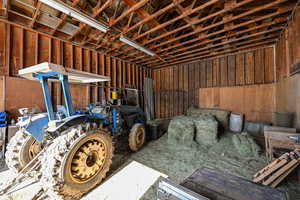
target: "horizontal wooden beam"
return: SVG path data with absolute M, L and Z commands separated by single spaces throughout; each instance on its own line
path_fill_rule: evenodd
M 192 27 L 192 25 L 196 25 L 211 19 L 217 16 L 220 16 L 237 8 L 245 5 L 254 1 L 256 0 L 246 0 L 244 1 L 243 1 L 234 5 L 234 6 L 229 8 L 225 8 L 222 10 L 211 14 L 198 20 L 196 20 L 191 23 L 177 28 L 167 33 L 156 37 L 149 40 L 144 41 L 142 44 L 144 46 L 162 39 L 167 37 L 170 35 L 174 34 L 183 30 L 188 29 Z M 138 37 L 134 38 L 135 40 L 140 39 L 139 35 Z M 133 49 L 129 49 L 124 52 L 125 53 Z M 193 31 L 196 32 L 197 30 Z
M 196 47 L 200 45 L 205 44 L 216 39 L 208 39 L 211 37 L 217 36 L 218 34 L 222 34 L 228 31 L 226 30 L 222 30 L 220 31 L 214 32 L 210 34 L 206 35 L 203 36 L 192 40 L 188 40 L 187 42 L 180 43 L 180 45 L 170 46 L 172 47 L 168 48 L 167 48 L 163 50 L 167 52 L 163 54 L 160 54 L 160 56 L 167 56 L 169 55 L 178 53 L 183 51 L 188 52 L 188 48 L 189 49 Z M 275 17 L 275 14 L 271 14 L 272 15 L 266 15 L 265 17 L 259 18 L 258 17 L 255 21 L 251 21 L 253 20 L 241 24 L 231 27 L 230 30 L 233 30 L 244 26 L 252 24 L 272 16 L 273 17 Z M 137 61 L 137 59 L 143 59 L 140 61 L 145 61 L 154 60 L 150 58 L 152 57 L 146 58 L 142 57 L 138 57 L 135 59 L 130 59 L 128 60 L 135 61 L 133 60 Z M 278 23 L 283 22 L 282 19 L 274 19 L 273 21 L 274 23 Z M 178 48 L 181 46 L 186 45 L 191 43 L 193 43 L 193 45 L 186 47 Z M 260 27 L 262 27 L 265 25 L 269 24 L 270 23 L 266 23 L 259 26 L 255 26 L 254 28 Z M 236 32 L 233 34 L 229 34 L 224 35 L 229 37 L 233 35 L 240 32 Z M 170 49 L 170 48 L 174 49 L 177 49 L 173 51 L 166 51 Z M 276 15 L 281 15 L 282 13 L 280 12 L 278 13 L 276 13 Z M 253 29 L 253 28 L 248 29 L 250 30 Z M 196 41 L 200 41 L 199 43 Z
M 93 18 L 95 18 L 101 14 L 101 12 L 110 6 L 111 6 L 112 2 L 112 0 L 109 0 L 105 2 L 101 7 L 97 8 L 95 8 L 94 13 L 92 15 Z M 87 24 L 81 23 L 81 25 L 75 33 L 69 37 L 69 40 L 71 40 L 81 32 L 84 28 L 88 26 Z
M 230 44 L 234 43 L 234 46 L 247 44 L 250 42 L 255 42 L 258 40 L 262 40 L 262 37 L 260 37 L 253 39 L 240 42 L 238 41 L 245 40 L 246 36 L 244 39 L 236 38 L 238 39 L 231 40 L 218 44 L 210 46 L 207 46 L 191 53 L 185 56 L 178 56 L 178 58 L 167 59 L 166 61 L 169 63 L 178 60 L 190 58 L 194 58 L 198 56 L 199 56 L 199 52 L 201 56 L 201 53 L 205 50 L 209 51 L 207 52 L 212 52 L 216 51 L 221 48 L 222 49 L 224 49 L 225 46 L 223 45 L 227 45 L 230 47 L 229 43 Z M 270 35 L 265 37 L 266 39 L 271 38 L 278 37 L 280 32 L 280 29 L 276 31 L 277 30 L 270 31 L 272 32 L 277 32 Z M 160 63 L 150 63 L 146 65 L 148 66 L 155 65 Z M 264 33 L 260 33 L 262 34 L 257 34 L 258 37 L 258 35 L 263 36 Z M 221 47 L 218 46 L 222 46 L 223 47 Z
M 111 28 L 113 26 L 121 20 L 126 17 L 133 12 L 144 6 L 145 4 L 149 2 L 149 0 L 142 0 L 140 1 L 133 6 L 131 7 L 127 10 L 120 15 L 122 16 L 120 16 L 116 19 L 111 19 L 110 23 L 109 24 Z M 124 0 L 125 2 L 128 0 Z
M 174 65 L 186 63 L 198 62 L 204 59 L 211 58 L 219 56 L 227 55 L 227 54 L 235 52 L 238 52 L 242 50 L 250 51 L 251 48 L 256 48 L 256 47 L 260 48 L 264 48 L 265 46 L 269 46 L 274 44 L 276 39 L 267 41 L 263 39 L 260 40 L 264 40 L 262 42 L 252 43 L 252 44 L 236 48 L 233 49 L 229 51 L 222 51 L 214 53 L 208 53 L 205 55 L 198 57 L 190 59 L 183 60 L 163 65 L 157 65 L 150 67 L 154 69 L 159 68 L 169 67 Z
M 232 21 L 240 19 L 247 16 L 263 10 L 274 6 L 287 1 L 288 0 L 277 0 L 270 3 L 260 6 L 255 9 L 249 10 L 249 11 L 233 17 L 219 22 L 199 29 L 200 30 L 190 32 L 186 34 L 184 34 L 170 40 L 168 40 L 165 42 L 160 43 L 156 45 L 149 47 L 148 48 L 154 51 L 155 51 L 155 49 L 166 45 L 171 44 L 179 40 L 184 39 L 199 33 L 202 32 L 207 31 L 213 28 L 226 24 L 231 23 Z M 131 56 L 136 57 L 137 53 L 133 53 L 135 54 L 130 54 L 127 56 L 123 58 L 126 59 Z M 145 43 L 149 44 L 149 41 Z
M 270 32 L 282 30 L 283 27 L 279 27 L 267 30 L 268 31 L 259 31 L 252 33 L 255 30 L 260 30 L 258 29 L 269 27 L 269 26 L 277 24 L 277 23 L 273 21 L 268 23 L 241 31 L 235 32 L 236 33 L 230 35 L 226 35 L 212 39 L 208 40 L 202 40 L 202 42 L 186 47 L 175 52 L 171 52 L 167 54 L 162 55 L 165 56 L 169 56 L 169 57 L 164 58 L 167 60 L 171 58 L 173 58 L 196 52 L 201 46 L 206 45 L 212 44 L 220 40 L 226 39 L 228 40 L 220 43 L 216 45 L 226 44 L 230 41 L 245 39 L 257 36 L 263 34 L 270 33 Z M 140 62 L 135 60 L 136 63 L 143 64 L 149 64 L 154 62 L 152 61 L 144 62 Z M 244 33 L 248 33 L 248 35 L 240 37 L 237 37 L 241 35 L 246 34 Z M 233 40 L 229 40 L 228 39 L 234 37 L 232 38 L 237 38 Z M 184 53 L 175 54 L 179 52 L 183 52 Z M 199 47 L 196 50 L 195 47 Z M 188 50 L 191 49 L 193 50 Z M 169 55 L 173 54 L 170 56 Z

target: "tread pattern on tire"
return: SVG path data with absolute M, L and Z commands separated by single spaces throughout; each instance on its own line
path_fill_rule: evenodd
M 138 147 L 136 143 L 136 137 L 135 135 L 138 129 L 142 126 L 143 126 L 145 132 L 145 130 L 144 125 L 141 123 L 138 123 L 134 124 L 130 131 L 128 139 L 129 146 L 132 151 L 137 151 L 142 147 L 145 141 L 145 137 L 144 140 L 144 141 L 142 145 L 141 146 L 141 147 Z
M 20 130 L 18 130 L 15 135 L 11 138 L 7 146 L 6 152 L 5 155 L 5 160 L 8 167 L 12 172 L 16 174 L 24 167 L 20 162 L 20 153 L 22 146 L 31 136 L 25 133 Z
M 72 189 L 72 187 L 65 185 L 62 179 L 62 171 L 60 167 L 63 161 L 65 153 L 70 151 L 70 149 L 76 140 L 87 135 L 91 133 L 95 130 L 96 126 L 90 126 L 88 123 L 85 127 L 79 126 L 76 128 L 72 128 L 66 131 L 67 133 L 59 137 L 54 140 L 52 145 L 50 145 L 42 159 L 42 172 L 41 183 L 48 196 L 52 199 L 58 200 L 59 199 L 78 199 L 85 194 L 81 191 Z M 103 171 L 101 179 L 105 178 L 106 174 L 109 169 L 109 167 Z M 112 158 L 110 158 L 108 167 L 112 162 Z M 110 135 L 108 133 L 107 136 L 111 139 Z

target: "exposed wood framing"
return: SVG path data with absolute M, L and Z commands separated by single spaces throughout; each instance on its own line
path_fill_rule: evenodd
M 65 14 L 49 9 L 38 1 L 33 6 L 28 3 L 26 10 L 26 2 L 22 2 L 22 6 L 16 1 L 4 1 L 7 5 L 0 14 L 8 20 L 33 28 L 40 32 L 56 36 L 64 40 L 68 40 L 89 48 L 130 62 L 149 67 L 156 67 L 172 65 L 183 61 L 188 62 L 220 54 L 220 48 L 227 48 L 234 52 L 249 45 L 244 40 L 259 40 L 264 36 L 275 40 L 265 42 L 273 43 L 277 39 L 270 30 L 282 30 L 288 16 L 296 4 L 297 0 L 266 0 L 262 1 L 248 0 L 232 0 L 228 1 L 218 0 L 199 1 L 193 0 L 171 0 L 167 3 L 156 0 L 121 0 L 117 2 L 112 0 L 92 2 L 88 1 L 73 0 L 71 5 L 79 11 L 83 12 L 111 27 L 109 32 L 105 34 Z M 124 35 L 156 53 L 157 56 L 152 57 L 138 50 L 119 41 L 120 35 Z M 54 19 L 61 19 L 58 23 L 50 22 Z M 72 52 L 71 64 L 76 59 Z M 39 55 L 36 55 L 36 61 L 39 61 Z

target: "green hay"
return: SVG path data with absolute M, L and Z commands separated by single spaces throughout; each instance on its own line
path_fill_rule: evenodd
M 198 144 L 205 145 L 209 146 L 214 144 L 218 142 L 218 123 L 215 118 L 214 116 L 207 114 L 203 114 L 198 116 L 193 117 L 194 127 L 195 125 L 196 131 L 196 135 L 195 140 Z
M 229 117 L 230 111 L 217 109 L 210 109 L 200 108 L 190 107 L 187 111 L 187 115 L 190 116 L 197 116 L 203 114 L 210 114 L 216 117 L 217 120 L 224 129 L 228 130 L 229 126 Z
M 179 116 L 172 119 L 169 125 L 168 132 L 168 143 L 171 148 L 179 146 L 184 147 L 193 147 L 199 145 L 204 145 L 209 146 L 215 144 L 218 140 L 217 136 L 218 132 L 218 123 L 215 118 L 215 117 L 209 114 L 201 114 L 196 116 Z
M 247 135 L 235 134 L 237 135 L 233 135 L 232 139 L 234 146 L 237 150 L 237 151 L 241 156 L 250 157 L 258 157 L 260 151 L 261 151 L 260 147 L 259 147 L 251 136 Z
M 197 169 L 207 167 L 215 169 L 248 179 L 248 180 L 252 180 L 253 175 L 258 171 L 267 165 L 266 159 L 263 154 L 256 157 L 247 157 L 243 156 L 239 153 L 234 145 L 233 140 L 234 134 L 230 132 L 225 132 L 220 138 L 218 144 L 209 147 L 201 145 L 195 146 L 189 149 L 180 147 L 179 146 L 175 149 L 168 148 L 168 137 L 166 134 L 158 140 L 151 142 L 144 148 L 140 151 L 131 155 L 130 158 L 168 175 L 170 178 L 178 183 L 182 182 L 185 178 L 189 176 Z M 292 180 L 282 182 L 284 183 L 280 185 L 279 189 L 289 192 L 290 199 L 295 199 L 300 196 L 300 184 Z M 151 200 L 156 199 L 157 186 L 153 185 L 141 199 L 144 200 Z
M 168 144 L 171 146 L 177 147 L 178 146 L 191 147 L 197 144 L 194 142 L 195 134 L 195 128 L 193 120 L 192 121 L 190 117 L 184 116 L 179 116 L 172 119 L 169 125 L 168 132 Z

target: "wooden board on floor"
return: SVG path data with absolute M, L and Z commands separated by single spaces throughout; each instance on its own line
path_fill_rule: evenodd
M 196 171 L 190 176 L 181 183 L 181 185 L 191 190 L 212 200 L 264 200 L 268 199 L 277 200 L 288 200 L 286 193 L 276 189 L 270 187 L 259 185 L 251 181 L 235 176 L 212 169 L 204 168 Z

